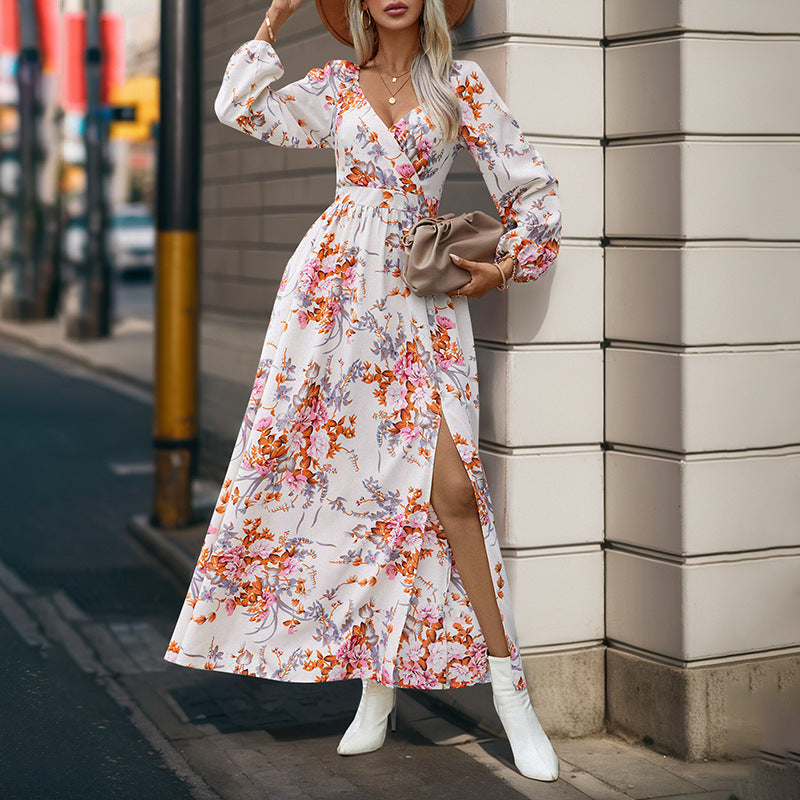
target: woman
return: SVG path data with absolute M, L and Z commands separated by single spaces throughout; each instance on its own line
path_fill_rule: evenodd
M 359 63 L 336 59 L 277 91 L 270 85 L 284 73 L 273 44 L 278 31 L 303 0 L 274 0 L 257 34 L 231 55 L 214 107 L 221 122 L 278 146 L 336 148 L 336 198 L 311 227 L 286 265 L 268 325 L 254 386 L 206 538 L 165 659 L 178 664 L 291 682 L 362 678 L 362 701 L 337 750 L 341 755 L 368 752 L 382 746 L 397 687 L 450 688 L 491 681 L 494 703 L 509 738 L 518 770 L 533 779 L 556 780 L 559 762 L 529 703 L 485 475 L 478 454 L 478 385 L 467 298 L 479 298 L 495 288 L 540 277 L 556 257 L 562 228 L 556 183 L 477 63 L 453 60 L 450 30 L 467 15 L 473 0 L 316 0 L 323 22 L 338 39 L 353 44 Z M 458 259 L 470 280 L 455 292 L 422 298 L 411 294 L 402 281 L 402 235 L 419 217 L 436 216 L 443 183 L 458 149 L 467 148 L 477 162 L 506 228 L 494 264 Z

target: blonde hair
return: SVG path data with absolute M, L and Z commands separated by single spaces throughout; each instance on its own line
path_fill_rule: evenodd
M 413 60 L 411 70 L 411 80 L 423 111 L 442 129 L 443 138 L 450 143 L 456 140 L 461 127 L 461 112 L 457 97 L 450 86 L 449 79 L 452 63 L 452 40 L 444 9 L 443 0 L 424 0 L 420 38 L 421 52 Z M 376 26 L 371 25 L 365 31 L 361 24 L 361 0 L 348 0 L 348 20 L 358 62 L 361 67 L 376 56 L 379 42 Z

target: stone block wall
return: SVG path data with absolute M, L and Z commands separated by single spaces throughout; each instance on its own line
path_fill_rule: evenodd
M 605 286 L 606 574 L 607 701 L 609 726 L 653 740 L 688 758 L 715 757 L 763 745 L 790 706 L 800 715 L 800 387 L 800 218 L 796 188 L 800 173 L 800 105 L 791 100 L 800 63 L 800 6 L 787 2 L 750 3 L 691 0 L 643 3 L 632 0 L 605 0 L 606 52 Z

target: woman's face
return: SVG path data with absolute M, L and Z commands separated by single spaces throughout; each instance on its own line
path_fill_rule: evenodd
M 393 30 L 401 30 L 416 25 L 422 12 L 424 0 L 362 0 L 362 8 L 367 9 L 378 27 Z

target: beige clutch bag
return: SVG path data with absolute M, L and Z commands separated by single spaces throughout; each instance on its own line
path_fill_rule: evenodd
M 403 280 L 415 295 L 422 296 L 449 292 L 464 286 L 470 279 L 470 273 L 454 264 L 449 257 L 450 253 L 475 261 L 494 262 L 496 247 L 505 230 L 502 223 L 481 211 L 474 211 L 457 216 L 451 213 L 435 218 L 424 218 L 417 221 L 404 235 L 402 243 L 407 253 L 407 260 L 402 273 Z

